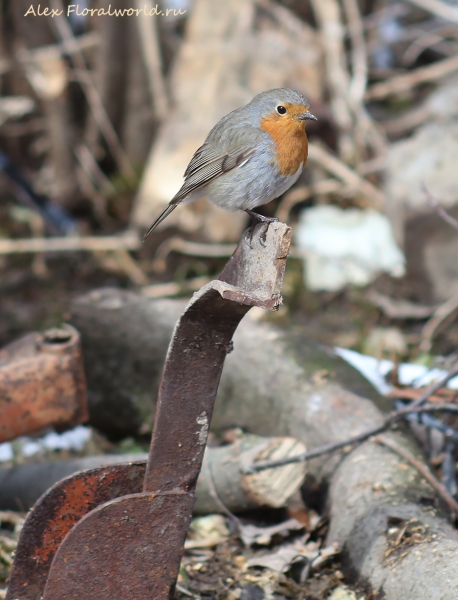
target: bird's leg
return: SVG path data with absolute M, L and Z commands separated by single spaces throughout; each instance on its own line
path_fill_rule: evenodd
M 260 241 L 264 246 L 266 241 L 266 237 L 269 225 L 273 222 L 277 222 L 280 220 L 275 217 L 267 217 L 259 214 L 249 209 L 245 209 L 245 211 L 251 218 L 253 222 L 250 228 L 250 232 L 249 236 L 250 246 L 252 241 L 254 231 L 256 224 L 260 223 L 264 223 L 266 226 L 263 232 L 260 236 Z

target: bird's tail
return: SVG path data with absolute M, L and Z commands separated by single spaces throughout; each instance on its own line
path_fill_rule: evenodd
M 167 206 L 152 224 L 143 237 L 143 242 L 150 234 L 168 215 L 175 209 L 178 204 L 179 203 L 169 203 Z

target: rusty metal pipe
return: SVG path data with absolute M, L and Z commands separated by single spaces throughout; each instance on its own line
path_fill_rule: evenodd
M 71 325 L 65 325 L 61 328 L 53 328 L 42 333 L 30 333 L 0 350 L 0 443 L 50 427 L 63 431 L 88 420 L 86 386 L 79 333 Z

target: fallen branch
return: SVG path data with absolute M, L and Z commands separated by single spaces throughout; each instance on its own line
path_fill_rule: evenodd
M 352 194 L 352 189 L 347 187 L 339 181 L 332 179 L 326 179 L 308 186 L 301 186 L 293 189 L 285 194 L 276 212 L 276 216 L 280 221 L 284 222 L 288 220 L 290 211 L 295 205 L 308 199 L 316 195 L 325 195 L 335 193 L 344 196 L 348 196 Z
M 446 222 L 454 228 L 458 230 L 458 220 L 453 217 L 438 203 L 436 199 L 431 193 L 423 181 L 422 186 L 423 190 L 427 196 L 428 201 L 429 205 L 435 209 L 440 217 Z
M 215 258 L 225 258 L 230 257 L 236 248 L 236 244 L 211 244 L 190 242 L 180 237 L 176 236 L 167 239 L 157 248 L 155 258 L 153 262 L 153 269 L 158 272 L 162 272 L 166 270 L 166 260 L 169 254 L 174 251 L 189 256 L 193 256 Z
M 375 208 L 381 208 L 384 203 L 384 196 L 382 192 L 368 181 L 359 175 L 345 164 L 330 153 L 319 146 L 315 144 L 309 144 L 309 159 L 311 160 L 349 186 L 363 193 L 372 203 Z
M 206 449 L 201 473 L 198 480 L 196 491 L 197 500 L 194 509 L 194 514 L 225 513 L 232 516 L 232 512 L 241 512 L 261 506 L 280 507 L 285 505 L 290 497 L 298 490 L 304 479 L 306 468 L 305 464 L 286 467 L 261 474 L 244 474 L 244 465 L 259 457 L 270 456 L 288 456 L 305 447 L 303 443 L 288 437 L 267 438 L 253 435 L 246 435 L 230 444 Z M 110 455 L 85 457 L 73 460 L 44 462 L 0 468 L 0 523 L 2 519 L 2 510 L 29 510 L 37 499 L 56 482 L 78 471 L 119 463 L 146 461 L 146 454 L 130 455 Z
M 437 391 L 445 385 L 452 378 L 458 374 L 458 364 L 441 378 L 430 386 L 409 406 L 405 408 L 393 411 L 385 418 L 383 422 L 362 432 L 357 435 L 347 439 L 322 446 L 296 456 L 278 460 L 266 461 L 261 461 L 252 464 L 247 467 L 247 472 L 252 473 L 297 462 L 306 461 L 316 457 L 331 453 L 346 447 L 361 443 L 374 436 L 384 431 L 407 415 L 412 412 L 432 412 L 441 410 L 440 405 L 433 405 L 426 410 L 422 405 Z M 449 412 L 457 412 L 456 405 L 450 404 L 445 410 Z
M 393 94 L 397 94 L 411 89 L 423 83 L 431 82 L 444 77 L 450 74 L 458 69 L 458 56 L 454 56 L 435 63 L 415 70 L 405 74 L 394 77 L 391 79 L 373 85 L 365 92 L 365 101 L 368 102 L 383 99 Z
M 458 503 L 450 494 L 443 484 L 440 483 L 434 476 L 426 465 L 426 464 L 416 458 L 411 452 L 391 438 L 383 435 L 379 435 L 374 438 L 374 441 L 387 447 L 394 451 L 407 460 L 429 483 L 440 497 L 445 501 L 453 515 L 453 520 L 458 514 Z
M 139 31 L 143 56 L 147 69 L 148 80 L 151 98 L 156 117 L 161 120 L 168 114 L 169 104 L 163 72 L 160 47 L 158 36 L 157 19 L 148 17 L 143 14 L 136 20 Z M 136 0 L 136 4 L 137 8 L 151 14 L 153 11 L 153 5 L 152 0 Z
M 458 24 L 458 8 L 453 7 L 451 4 L 447 4 L 438 0 L 407 0 L 411 3 L 439 17 Z
M 147 285 L 140 290 L 141 294 L 150 298 L 160 298 L 177 296 L 186 293 L 198 291 L 202 287 L 207 284 L 210 280 L 208 276 L 203 276 L 180 282 L 172 282 L 161 284 Z
M 125 235 L 100 237 L 90 236 L 85 237 L 43 238 L 19 239 L 0 239 L 0 255 L 27 253 L 56 252 L 72 252 L 79 251 L 100 252 L 120 250 L 129 250 L 133 251 L 137 250 L 141 247 L 141 243 L 138 237 L 134 234 L 129 233 Z
M 420 351 L 425 352 L 429 352 L 432 346 L 432 343 L 435 336 L 443 327 L 447 323 L 448 323 L 457 316 L 458 312 L 458 293 L 457 293 L 444 303 L 437 307 L 429 321 L 425 325 L 421 333 L 421 339 L 419 347 Z
M 76 68 L 75 71 L 98 126 L 107 143 L 114 158 L 123 174 L 134 181 L 137 179 L 135 172 L 128 158 L 121 145 L 116 132 L 106 112 L 104 105 L 88 71 L 85 59 L 69 24 L 64 16 L 63 4 L 61 0 L 51 0 L 51 5 L 53 9 L 57 11 L 55 25 L 64 46 L 69 48 L 71 59 Z
M 391 319 L 425 319 L 433 314 L 437 307 L 433 306 L 427 306 L 416 304 L 404 299 L 395 299 L 384 295 L 374 290 L 370 290 L 366 295 L 366 299 L 372 304 L 378 308 L 387 316 Z

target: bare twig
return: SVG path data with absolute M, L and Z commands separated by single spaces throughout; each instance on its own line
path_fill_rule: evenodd
M 86 96 L 98 126 L 106 141 L 114 158 L 123 174 L 131 179 L 136 180 L 136 175 L 131 164 L 121 145 L 111 122 L 106 112 L 98 92 L 94 85 L 87 68 L 85 59 L 68 23 L 66 19 L 63 15 L 63 6 L 61 0 L 50 0 L 52 8 L 58 11 L 56 19 L 53 20 L 61 38 L 64 43 L 69 49 L 71 53 L 71 58 L 76 68 L 75 72 L 79 78 L 83 90 Z
M 315 162 L 327 171 L 349 186 L 363 193 L 372 203 L 377 208 L 381 208 L 384 202 L 384 196 L 382 192 L 368 181 L 359 175 L 337 158 L 327 151 L 315 144 L 309 144 L 309 159 Z
M 431 65 L 425 66 L 405 74 L 394 77 L 391 79 L 375 84 L 368 89 L 365 94 L 365 101 L 381 100 L 391 95 L 403 92 L 411 89 L 423 83 L 434 81 L 452 73 L 458 69 L 458 56 L 452 56 L 452 57 L 439 61 Z
M 447 4 L 438 0 L 407 0 L 411 3 L 442 18 L 455 23 L 458 23 L 458 8 L 453 7 L 451 4 Z
M 431 110 L 426 103 L 414 108 L 412 108 L 400 116 L 380 122 L 380 125 L 387 134 L 400 137 L 405 134 L 411 131 L 420 125 L 425 123 L 431 115 Z
M 0 239 L 0 255 L 27 253 L 48 252 L 66 252 L 85 251 L 94 252 L 122 250 L 137 250 L 141 247 L 141 243 L 138 237 L 132 233 L 117 236 L 95 237 L 88 236 L 86 237 L 43 238 L 21 239 L 14 240 L 6 239 Z
M 198 291 L 202 286 L 207 284 L 210 280 L 210 278 L 206 276 L 201 277 L 197 277 L 190 280 L 186 280 L 182 282 L 173 282 L 161 284 L 149 285 L 141 289 L 141 294 L 153 298 L 158 298 L 176 296 L 186 292 L 191 292 Z
M 107 193 L 115 194 L 116 190 L 112 183 L 102 170 L 88 147 L 84 144 L 81 144 L 76 148 L 75 153 L 82 166 L 93 181 L 98 185 L 100 189 Z
M 390 412 L 383 422 L 368 429 L 346 440 L 330 443 L 317 448 L 295 456 L 277 460 L 267 461 L 259 461 L 249 466 L 246 471 L 248 473 L 254 473 L 265 469 L 278 467 L 295 462 L 300 462 L 334 452 L 343 448 L 363 442 L 372 437 L 384 431 L 411 412 L 423 412 L 421 409 L 430 396 L 443 387 L 451 379 L 458 374 L 458 362 L 457 364 L 423 392 L 412 404 L 405 408 Z M 434 405 L 436 410 L 440 410 L 440 405 Z M 430 412 L 434 409 L 430 411 L 424 410 L 424 412 Z
M 286 194 L 285 195 L 276 212 L 276 217 L 283 222 L 287 221 L 291 209 L 297 204 L 304 201 L 313 196 L 318 195 L 323 195 L 335 193 L 339 193 L 343 196 L 349 196 L 353 191 L 340 182 L 334 179 L 326 179 L 313 184 L 309 186 L 301 186 L 293 189 Z
M 413 303 L 404 299 L 394 299 L 379 293 L 374 290 L 370 290 L 366 295 L 366 299 L 372 304 L 380 309 L 386 315 L 392 319 L 425 319 L 433 314 L 437 307 L 433 306 L 426 306 Z
M 113 251 L 113 254 L 123 272 L 136 284 L 142 286 L 148 285 L 149 281 L 148 278 L 135 259 L 130 255 L 126 249 L 122 248 Z
M 157 20 L 141 14 L 136 20 L 139 30 L 142 50 L 147 72 L 151 98 L 156 116 L 160 119 L 164 118 L 169 108 L 169 104 L 165 82 L 162 72 L 162 64 L 160 46 L 158 38 L 157 25 Z M 146 13 L 153 13 L 153 5 L 151 0 L 136 0 L 137 7 Z
M 358 106 L 362 103 L 367 85 L 368 65 L 366 47 L 364 36 L 364 28 L 357 0 L 344 0 L 343 4 L 348 23 L 348 26 L 352 41 L 352 77 L 348 93 L 351 102 Z
M 448 300 L 437 308 L 431 318 L 424 327 L 421 333 L 421 341 L 419 347 L 420 351 L 424 352 L 428 352 L 431 348 L 434 337 L 445 324 L 448 323 L 458 315 L 458 293 L 456 293 Z
M 412 453 L 392 439 L 383 435 L 378 435 L 373 439 L 378 443 L 385 446 L 394 451 L 400 456 L 406 460 L 423 476 L 437 493 L 447 504 L 454 517 L 458 515 L 458 503 L 450 494 L 443 484 L 436 479 L 429 469 L 426 464 L 416 458 Z
M 434 337 L 442 327 L 452 319 L 456 317 L 458 313 L 458 292 L 436 309 L 431 319 L 426 324 L 422 331 L 421 335 L 420 350 L 425 352 L 430 351 Z M 448 214 L 446 210 L 440 205 L 423 182 L 422 187 L 428 198 L 428 202 L 437 212 L 442 219 L 455 229 L 458 229 L 458 222 L 455 218 Z
M 189 256 L 209 258 L 226 258 L 231 256 L 236 248 L 236 244 L 212 244 L 191 242 L 178 237 L 172 237 L 167 239 L 158 247 L 153 265 L 153 270 L 160 272 L 166 271 L 166 259 L 171 252 L 177 252 Z M 303 252 L 293 248 L 289 254 L 289 258 L 294 258 L 303 259 Z
M 439 204 L 435 198 L 431 193 L 427 187 L 423 181 L 422 186 L 423 191 L 427 194 L 428 202 L 433 208 L 435 208 L 440 217 L 446 222 L 454 228 L 458 230 L 458 222 L 455 218 L 448 214 L 446 210 Z
M 351 110 L 348 101 L 348 92 L 350 84 L 350 79 L 345 62 L 344 31 L 339 3 L 337 0 L 312 0 L 311 4 L 318 24 L 325 56 L 327 84 L 330 92 L 330 103 L 333 117 L 339 128 L 339 154 L 345 162 L 353 162 L 355 155 L 355 143 L 352 135 L 353 121 Z
M 166 240 L 158 247 L 153 265 L 153 269 L 158 272 L 163 272 L 166 267 L 166 260 L 169 254 L 174 251 L 190 256 L 218 258 L 225 258 L 231 256 L 237 246 L 234 244 L 210 244 L 190 242 L 178 237 L 171 237 Z
M 446 56 L 450 56 L 451 54 L 455 54 L 455 44 L 451 41 L 447 42 L 445 37 L 434 31 L 430 31 L 422 34 L 415 39 L 405 51 L 402 57 L 402 64 L 406 66 L 410 66 L 426 48 L 434 46 L 437 51 L 442 51 Z

